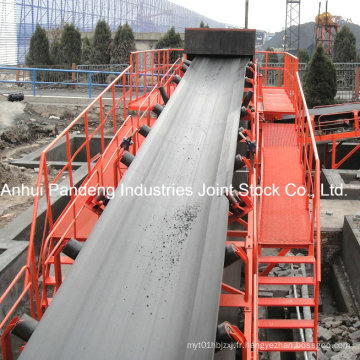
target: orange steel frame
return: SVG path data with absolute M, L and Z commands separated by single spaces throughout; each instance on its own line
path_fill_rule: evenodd
M 324 123 L 322 120 L 326 115 L 319 116 L 315 122 L 314 116 L 311 116 L 315 137 L 315 141 L 318 143 L 332 143 L 331 154 L 331 169 L 338 169 L 340 166 L 360 149 L 360 144 L 356 145 L 350 152 L 337 162 L 336 159 L 336 153 L 339 142 L 348 139 L 360 138 L 359 117 L 359 111 L 353 110 L 353 119 L 341 118 L 341 114 L 339 113 L 339 120 L 325 121 Z M 284 89 L 292 102 L 296 95 L 294 93 L 295 75 L 298 69 L 298 59 L 291 55 L 280 52 L 274 52 L 258 51 L 257 54 L 263 58 L 262 65 L 258 68 L 265 73 L 258 82 L 260 93 L 259 99 L 261 100 L 262 97 L 261 92 L 262 87 L 274 89 Z M 327 125 L 340 125 L 346 121 L 348 121 L 350 127 L 347 131 L 329 134 L 323 133 L 322 128 Z M 277 72 L 278 78 L 277 86 L 268 86 L 268 79 L 271 72 Z M 276 54 L 284 62 L 275 66 L 268 61 L 270 54 Z M 272 117 L 276 118 L 276 114 L 269 114 L 270 119 Z M 328 107 L 330 108 L 334 105 L 330 105 Z
M 123 150 L 119 147 L 123 138 L 132 134 L 144 124 L 151 126 L 155 120 L 150 115 L 152 108 L 161 101 L 157 87 L 163 85 L 170 92 L 171 83 L 175 74 L 179 74 L 183 60 L 179 59 L 173 64 L 169 63 L 170 51 L 177 51 L 182 55 L 182 48 L 131 53 L 130 66 L 113 81 L 41 154 L 37 187 L 44 185 L 47 208 L 45 222 L 43 226 L 41 248 L 38 260 L 35 251 L 35 234 L 39 233 L 37 219 L 40 196 L 35 197 L 32 224 L 28 252 L 27 263 L 18 274 L 0 299 L 0 304 L 10 294 L 21 279 L 25 277 L 23 290 L 0 324 L 0 330 L 5 329 L 1 339 L 4 359 L 12 360 L 9 333 L 18 320 L 14 315 L 20 302 L 29 294 L 31 315 L 40 320 L 51 300 L 48 296 L 50 289 L 53 297 L 64 279 L 60 266 L 73 263 L 71 259 L 59 253 L 71 237 L 84 242 L 99 217 L 98 213 L 91 208 L 92 204 L 91 199 L 72 193 L 70 201 L 58 218 L 54 219 L 50 196 L 50 185 L 58 182 L 64 173 L 68 171 L 70 187 L 74 186 L 73 163 L 78 152 L 85 148 L 87 172 L 83 185 L 99 187 L 117 186 L 127 168 L 119 163 Z M 258 244 L 261 198 L 253 197 L 246 200 L 246 210 L 242 214 L 229 210 L 229 224 L 239 223 L 244 230 L 228 230 L 226 244 L 233 244 L 237 246 L 239 256 L 245 264 L 245 292 L 223 283 L 219 306 L 244 307 L 245 321 L 244 330 L 240 331 L 236 326 L 230 326 L 229 330 L 235 340 L 243 347 L 243 359 L 259 359 L 258 324 L 258 279 L 265 274 L 258 274 L 258 256 L 261 249 Z M 310 237 L 315 236 L 316 241 L 310 250 L 316 256 L 315 315 L 316 323 L 318 316 L 319 283 L 321 278 L 320 260 L 320 168 L 312 122 L 308 112 L 297 71 L 298 60 L 288 53 L 280 53 L 284 58 L 282 89 L 286 91 L 294 106 L 298 139 L 303 167 L 303 176 L 306 181 L 308 194 L 312 196 L 312 201 L 307 204 L 312 207 Z M 261 75 L 255 69 L 253 89 L 254 94 L 251 104 L 256 112 L 249 112 L 246 119 L 250 122 L 250 130 L 247 134 L 250 140 L 256 141 L 256 152 L 245 161 L 249 169 L 249 185 L 258 185 L 262 174 L 260 123 L 264 116 L 261 104 L 263 95 L 262 90 L 266 85 Z M 68 158 L 68 162 L 51 182 L 49 178 L 46 156 L 61 139 L 65 139 Z M 70 132 L 78 124 L 83 124 L 85 131 L 85 141 L 73 154 L 71 150 Z M 90 132 L 88 114 L 97 102 L 100 106 L 100 117 L 98 126 Z M 96 134 L 100 134 L 102 147 L 101 153 L 91 157 L 89 144 Z M 112 118 L 113 138 L 106 147 L 104 123 Z M 140 135 L 136 133 L 129 151 L 135 155 L 142 142 Z M 112 109 L 105 114 L 103 108 L 103 99 L 105 94 L 112 96 Z M 137 115 L 128 115 L 126 109 L 135 102 L 138 107 Z M 118 127 L 119 107 L 122 109 L 124 122 Z M 43 276 L 42 293 L 39 289 L 38 277 Z M 265 79 L 270 68 L 265 61 Z M 314 343 L 316 343 L 317 333 L 314 327 Z M 147 91 L 147 83 L 153 90 Z M 50 277 L 51 270 L 55 273 Z
M 326 20 L 324 21 L 318 20 L 317 24 L 316 25 L 316 45 L 321 44 L 324 48 L 325 54 L 329 56 L 331 56 L 333 52 L 333 46 L 336 34 L 339 32 L 340 28 L 340 24 L 336 23 L 331 20 L 330 21 Z
M 249 172 L 249 185 L 257 185 L 261 183 L 262 171 L 262 159 L 260 141 L 260 118 L 264 120 L 263 108 L 261 104 L 263 96 L 262 89 L 267 86 L 267 77 L 268 71 L 282 71 L 282 82 L 280 88 L 285 90 L 294 107 L 295 121 L 298 143 L 303 171 L 303 178 L 307 188 L 307 195 L 313 200 L 307 202 L 307 206 L 311 208 L 311 226 L 309 230 L 309 237 L 312 241 L 309 247 L 309 255 L 315 256 L 316 260 L 314 267 L 314 296 L 315 300 L 314 313 L 314 324 L 318 324 L 319 287 L 321 278 L 320 206 L 320 163 L 315 140 L 313 123 L 304 119 L 310 119 L 298 72 L 298 59 L 287 53 L 277 53 L 284 57 L 284 65 L 275 68 L 268 65 L 268 52 L 259 52 L 265 55 L 265 65 L 259 69 L 265 72 L 263 76 L 255 72 L 255 81 L 253 87 L 254 95 L 251 106 L 255 109 L 254 115 L 244 118 L 250 122 L 250 133 L 249 138 L 256 141 L 256 153 L 251 156 Z M 250 201 L 252 205 L 247 214 L 247 221 L 243 220 L 243 215 L 237 215 L 235 211 L 229 211 L 229 224 L 236 222 L 240 223 L 244 230 L 229 230 L 227 234 L 228 238 L 227 245 L 232 243 L 239 248 L 238 256 L 243 260 L 245 267 L 245 292 L 223 283 L 220 299 L 220 306 L 229 307 L 243 307 L 245 316 L 243 332 L 235 326 L 229 325 L 228 331 L 236 342 L 241 346 L 244 359 L 259 359 L 259 351 L 265 351 L 272 347 L 278 346 L 278 342 L 259 342 L 258 337 L 259 326 L 258 321 L 258 284 L 259 276 L 265 277 L 276 264 L 271 264 L 259 275 L 258 270 L 258 259 L 261 254 L 261 247 L 258 243 L 258 238 L 260 218 L 261 197 L 251 197 Z M 297 342 L 292 346 L 288 342 L 289 347 L 288 351 L 316 351 L 317 335 L 317 326 L 313 326 L 313 345 L 309 348 Z M 292 247 L 281 249 L 279 255 L 285 255 Z
M 339 118 L 336 120 L 321 121 L 329 114 L 324 115 L 320 115 L 315 123 L 314 116 L 312 116 L 315 126 L 315 138 L 318 143 L 321 142 L 326 144 L 330 143 L 332 144 L 331 153 L 331 169 L 338 169 L 340 166 L 360 149 L 360 143 L 358 144 L 341 159 L 337 163 L 336 158 L 336 154 L 338 146 L 346 139 L 351 139 L 360 138 L 359 117 L 359 111 L 354 109 L 351 113 L 353 117 L 349 118 L 346 115 L 350 112 L 344 113 L 331 113 L 331 115 L 335 115 Z M 348 128 L 342 132 L 328 133 L 323 129 L 327 126 L 335 126 L 337 125 L 344 125 Z M 327 153 L 325 153 L 324 163 L 327 164 Z M 328 107 L 331 109 L 332 105 Z

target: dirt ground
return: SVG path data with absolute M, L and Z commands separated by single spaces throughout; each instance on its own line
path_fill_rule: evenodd
M 11 161 L 42 147 L 51 142 L 67 125 L 71 119 L 67 119 L 55 117 L 44 117 L 38 114 L 27 111 L 25 102 L 10 103 L 4 97 L 0 97 L 0 228 L 4 227 L 8 222 L 12 221 L 15 217 L 33 204 L 33 195 L 16 196 L 10 195 L 6 187 L 4 188 L 6 183 L 10 188 L 15 187 L 19 187 L 23 184 L 29 187 L 35 187 L 38 175 L 38 169 L 31 169 L 10 165 Z
M 0 229 L 4 226 L 27 208 L 33 205 L 33 196 L 8 195 L 8 191 L 4 191 L 5 183 L 10 187 L 17 187 L 23 184 L 27 186 L 35 189 L 38 175 L 38 168 L 30 169 L 11 165 L 10 162 L 47 145 L 57 137 L 81 111 L 84 106 L 75 106 L 62 108 L 51 105 L 48 106 L 44 105 L 35 107 L 25 101 L 19 102 L 9 102 L 6 97 L 0 95 Z M 89 132 L 98 126 L 99 112 L 95 110 L 89 116 Z M 112 125 L 110 120 L 105 126 L 105 135 L 112 133 Z M 72 129 L 84 134 L 84 125 L 81 122 Z M 49 177 L 55 176 L 55 170 Z
M 52 120 L 45 120 L 38 116 L 34 116 L 25 112 L 23 107 L 21 111 L 16 111 L 20 108 L 18 103 L 11 104 L 0 102 L 0 111 L 1 115 L 0 120 L 0 229 L 4 226 L 20 213 L 33 204 L 33 196 L 29 196 L 9 195 L 6 185 L 10 188 L 15 187 L 19 187 L 23 184 L 30 187 L 35 187 L 37 179 L 37 169 L 30 169 L 14 166 L 8 163 L 51 142 L 58 133 L 58 125 Z

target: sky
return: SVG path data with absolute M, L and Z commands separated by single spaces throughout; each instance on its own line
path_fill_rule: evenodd
M 245 0 L 169 0 L 172 2 L 178 4 L 195 11 L 215 20 L 240 27 L 244 27 L 245 7 Z M 249 28 L 253 28 L 273 32 L 281 31 L 285 25 L 286 0 L 249 0 Z M 328 0 L 328 12 L 333 15 L 341 16 L 345 19 L 351 19 L 353 23 L 360 24 L 360 4 L 359 0 Z M 301 23 L 313 21 L 318 13 L 319 4 L 319 0 L 301 0 Z M 322 8 L 322 12 L 325 12 L 325 8 L 326 0 L 321 1 Z

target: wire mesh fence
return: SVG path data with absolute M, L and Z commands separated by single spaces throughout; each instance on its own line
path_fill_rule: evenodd
M 108 74 L 111 73 L 120 73 L 126 69 L 130 64 L 97 64 L 98 65 L 90 64 L 82 64 L 76 66 L 76 70 L 90 71 L 94 71 L 98 73 L 92 73 L 92 82 L 95 84 L 107 84 L 116 78 L 116 74 Z M 89 83 L 89 73 L 77 73 L 76 80 L 80 83 Z M 127 79 L 127 84 L 129 83 Z
M 72 68 L 64 65 L 55 65 L 37 66 L 34 80 L 34 73 L 30 68 L 36 68 L 31 66 L 26 68 L 18 67 L 1 67 L 0 72 L 0 82 L 31 84 L 35 80 L 40 88 L 43 86 L 50 87 L 66 87 L 78 85 L 84 85 L 105 86 L 110 83 L 114 78 L 126 68 L 129 64 L 103 64 L 99 65 L 89 64 L 81 64 Z M 337 82 L 337 91 L 336 100 L 339 102 L 359 101 L 360 67 L 360 63 L 335 63 Z M 282 85 L 284 75 L 282 69 L 284 66 L 283 58 L 279 58 L 279 62 L 275 63 L 268 62 L 267 67 L 266 82 L 265 86 L 277 87 Z M 155 65 L 162 59 L 152 58 L 152 54 L 147 54 L 147 59 L 142 59 L 138 67 L 139 73 L 145 70 L 139 67 Z M 305 63 L 299 63 L 299 76 L 303 82 L 307 64 Z M 257 60 L 260 66 L 260 70 L 265 80 L 265 70 L 261 68 L 266 65 L 265 59 L 261 58 Z M 142 77 L 147 77 L 141 80 L 148 85 L 152 85 L 150 77 L 144 73 Z M 129 85 L 129 75 L 127 75 L 126 85 Z M 133 65 L 136 70 L 136 61 Z
M 334 63 L 336 69 L 337 87 L 337 91 L 336 100 L 340 102 L 344 102 L 359 101 L 360 68 L 360 63 Z M 270 68 L 280 68 L 284 66 L 284 64 L 280 62 L 278 63 L 268 63 L 267 82 L 266 86 L 277 87 L 281 83 L 282 73 L 281 71 Z M 301 80 L 303 81 L 307 65 L 306 63 L 299 63 L 299 75 Z M 259 62 L 260 68 L 265 66 L 265 62 Z M 259 71 L 265 78 L 265 70 L 263 69 Z

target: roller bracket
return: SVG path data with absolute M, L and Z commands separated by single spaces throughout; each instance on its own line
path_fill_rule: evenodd
M 132 138 L 131 136 L 127 137 L 126 137 L 123 139 L 121 144 L 120 147 L 127 151 L 128 151 L 130 147 L 133 143 Z
M 241 344 L 244 349 L 246 345 L 246 340 L 245 336 L 239 329 L 239 328 L 226 321 L 218 325 L 217 329 L 216 338 L 216 342 L 221 344 L 222 343 L 229 344 L 233 343 L 237 343 Z
M 237 247 L 233 244 L 231 244 L 225 247 L 225 252 L 224 267 L 227 267 L 240 259 L 240 257 L 237 253 Z
M 245 166 L 249 168 L 249 169 L 251 168 L 251 164 L 250 160 L 245 157 L 239 154 L 235 156 L 234 171 L 239 170 Z
M 250 141 L 248 138 L 247 140 L 246 136 L 242 133 L 246 131 L 242 128 L 240 128 L 238 133 L 240 138 L 244 140 L 247 145 L 249 151 L 253 154 L 257 153 L 256 152 L 256 141 Z
M 245 88 L 253 88 L 254 84 L 254 80 L 249 78 L 250 77 L 245 77 Z
M 231 210 L 231 211 L 239 217 L 242 217 L 246 215 L 251 211 L 253 210 L 253 205 L 251 200 L 249 196 L 241 193 L 236 190 L 233 190 L 232 193 L 226 192 L 223 194 L 228 198 Z

